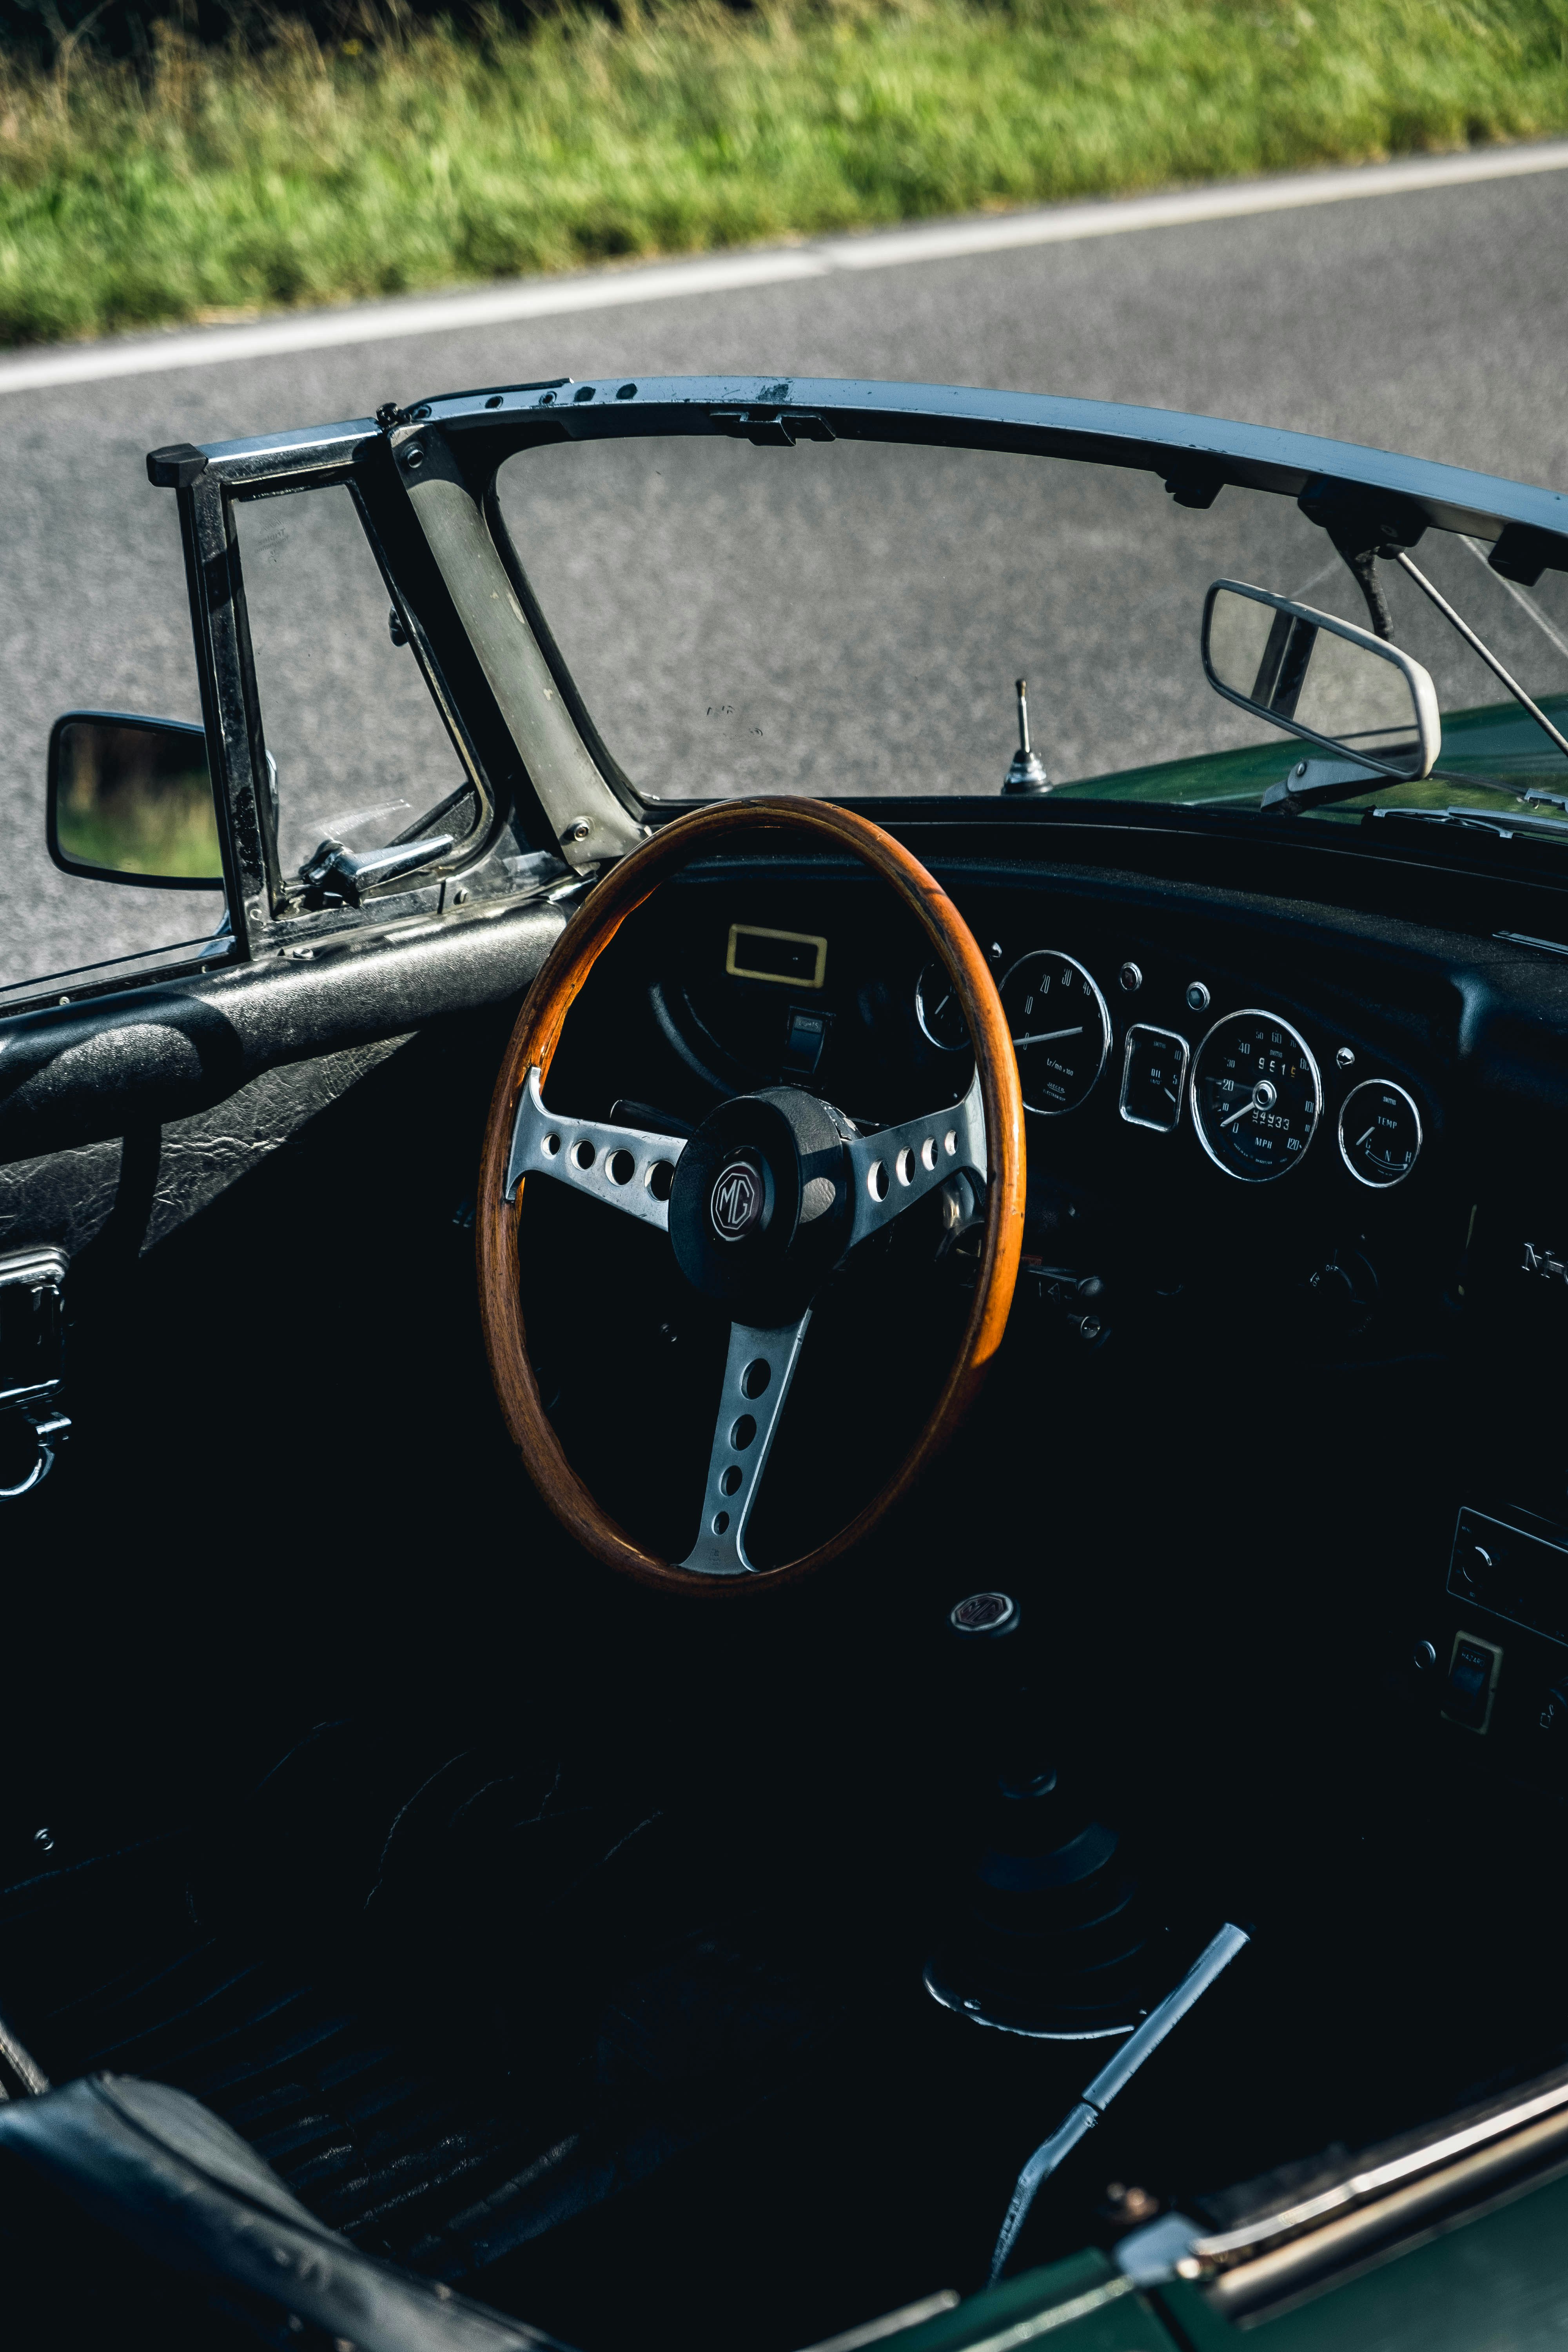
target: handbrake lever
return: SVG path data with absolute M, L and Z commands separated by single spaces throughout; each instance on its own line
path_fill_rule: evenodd
M 1100 2119 L 1111 2101 L 1249 1940 L 1248 1933 L 1227 1922 L 1194 1962 L 1184 1979 L 1121 2046 L 1113 2058 L 1096 2074 L 1054 2133 L 1037 2147 L 1020 2172 L 992 2259 L 987 2284 L 994 2286 L 1002 2274 L 1038 2189 Z

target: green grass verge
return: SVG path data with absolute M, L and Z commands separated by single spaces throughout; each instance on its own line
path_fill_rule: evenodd
M 930 215 L 1543 135 L 1568 128 L 1568 0 L 770 0 L 741 16 L 706 0 L 667 0 L 639 16 L 632 3 L 618 24 L 584 13 L 473 39 L 437 28 L 329 56 L 297 34 L 259 58 L 164 43 L 142 70 L 79 58 L 51 75 L 0 64 L 0 341 L 46 340 L 582 265 L 612 257 L 675 254 Z

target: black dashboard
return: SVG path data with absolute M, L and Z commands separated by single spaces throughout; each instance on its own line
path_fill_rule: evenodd
M 1148 1562 L 1161 1562 L 1167 1633 L 1182 1654 L 1249 1640 L 1290 1600 L 1289 1679 L 1319 1677 L 1327 1708 L 1387 1706 L 1476 1762 L 1568 1788 L 1568 1445 L 1550 1429 L 1519 1443 L 1519 1408 L 1568 1332 L 1568 1222 L 1555 1176 L 1568 1110 L 1568 954 L 1523 940 L 1101 866 L 931 860 L 996 974 L 1023 1077 L 1029 1177 L 1024 1260 L 1002 1379 L 984 1409 L 1005 1513 L 1039 1504 L 1026 1551 L 1095 1560 L 1059 1607 L 1085 1654 L 1104 1637 L 1108 1594 L 1148 1591 Z M 623 1101 L 697 1123 L 718 1096 L 795 1082 L 864 1123 L 884 1125 L 963 1097 L 973 1062 L 921 934 L 852 868 L 730 860 L 695 867 L 642 912 L 595 984 Z M 1143 1669 L 1158 1681 L 1172 1647 L 1156 1634 Z M 933 1279 L 962 1282 L 963 1244 Z

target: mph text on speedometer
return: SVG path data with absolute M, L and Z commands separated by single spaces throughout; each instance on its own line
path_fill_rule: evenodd
M 1218 1166 L 1241 1181 L 1265 1181 L 1284 1174 L 1303 1158 L 1313 1138 L 1322 1107 L 1321 1079 L 1310 1049 L 1289 1024 L 1267 1012 L 1247 1010 L 1223 1018 L 1205 1037 L 1193 1064 L 1191 1099 L 1194 1122 L 1203 1146 Z

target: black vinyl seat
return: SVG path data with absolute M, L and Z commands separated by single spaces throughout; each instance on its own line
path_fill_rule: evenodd
M 123 2341 L 132 2325 L 139 2338 L 167 2347 L 250 2341 L 292 2346 L 331 2345 L 369 2352 L 558 2352 L 552 2338 L 360 2250 L 314 2219 L 241 2137 L 188 2093 L 132 2077 L 97 2073 L 40 2095 L 0 2103 L 0 2204 L 6 2217 L 6 2304 L 17 2294 L 39 2323 L 37 2342 Z

